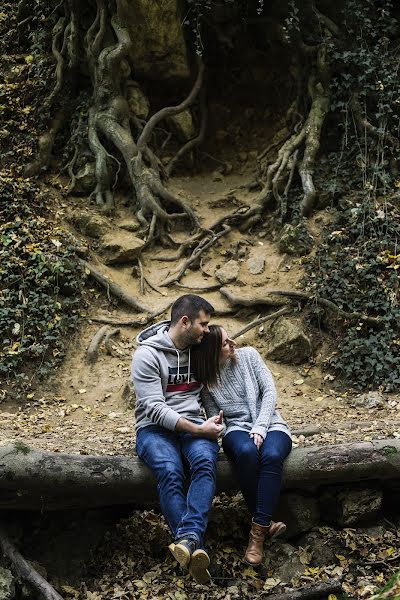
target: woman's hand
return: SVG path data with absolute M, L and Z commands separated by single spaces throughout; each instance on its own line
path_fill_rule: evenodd
M 249 433 L 250 437 L 252 438 L 254 443 L 257 447 L 259 450 L 264 441 L 264 438 L 259 434 L 253 433 Z

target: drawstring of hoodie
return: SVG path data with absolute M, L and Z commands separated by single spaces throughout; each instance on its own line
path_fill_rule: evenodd
M 191 356 L 191 351 L 189 346 L 188 353 L 188 365 L 187 382 L 189 385 L 190 381 L 190 376 Z M 178 349 L 175 349 L 175 350 L 177 354 L 177 376 L 179 379 L 180 373 L 180 354 Z

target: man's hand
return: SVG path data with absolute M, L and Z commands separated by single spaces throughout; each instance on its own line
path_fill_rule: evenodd
M 223 429 L 223 411 L 220 411 L 219 415 L 211 417 L 204 422 L 199 428 L 199 436 L 214 440 L 218 439 L 222 435 Z
M 257 447 L 259 449 L 260 449 L 264 441 L 264 439 L 261 435 L 254 433 L 249 433 L 250 437 L 252 438 L 254 443 Z

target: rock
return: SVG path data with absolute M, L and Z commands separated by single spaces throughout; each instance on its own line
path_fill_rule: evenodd
M 326 566 L 332 564 L 336 564 L 337 560 L 336 556 L 337 550 L 327 537 L 318 530 L 316 531 L 311 531 L 307 533 L 298 540 L 296 540 L 296 543 L 303 548 L 308 547 L 310 553 L 313 566 Z
M 265 563 L 269 571 L 272 571 L 272 576 L 276 579 L 280 579 L 282 582 L 287 583 L 293 578 L 301 576 L 304 572 L 306 566 L 301 563 L 300 558 L 293 546 L 286 543 L 278 542 L 273 545 L 273 552 L 267 554 L 267 558 Z
M 286 523 L 287 527 L 285 537 L 294 537 L 300 534 L 308 531 L 314 527 L 319 523 L 320 514 L 318 502 L 316 498 L 303 494 L 292 492 L 283 492 L 279 501 L 279 508 L 274 516 L 274 520 L 280 520 Z
M 13 600 L 15 597 L 15 581 L 11 571 L 5 568 L 0 566 L 0 600 Z
M 91 162 L 87 162 L 84 166 L 79 169 L 76 175 L 76 182 L 75 187 L 72 193 L 79 194 L 90 194 L 93 190 L 95 186 L 95 165 Z
M 342 526 L 351 526 L 355 524 L 366 520 L 371 521 L 376 515 L 380 509 L 382 504 L 383 492 L 379 487 L 358 489 L 345 487 L 328 488 L 320 497 L 320 502 L 321 518 L 327 521 Z
M 127 95 L 126 97 L 131 113 L 140 119 L 147 119 L 149 113 L 150 107 L 149 101 L 138 85 L 130 84 L 127 90 Z
M 80 232 L 89 237 L 98 238 L 104 235 L 108 231 L 109 227 L 109 223 L 106 218 L 96 214 L 80 212 L 77 212 L 72 215 L 71 220 L 74 225 Z
M 286 253 L 290 255 L 301 256 L 308 254 L 312 250 L 313 244 L 313 237 L 309 233 L 305 224 L 302 222 L 297 225 L 286 224 L 283 228 L 279 243 L 279 249 L 281 253 Z
M 377 392 L 369 392 L 364 394 L 361 394 L 353 398 L 348 399 L 349 404 L 354 407 L 360 407 L 368 409 L 379 408 L 383 407 L 385 405 L 385 401 L 384 401 L 381 393 Z
M 239 274 L 240 266 L 237 261 L 233 260 L 229 260 L 224 266 L 216 270 L 215 275 L 220 282 L 224 285 L 232 282 L 236 280 Z
M 120 228 L 130 232 L 134 232 L 138 230 L 140 227 L 140 223 L 139 225 L 138 221 L 132 220 L 127 220 L 119 223 L 118 225 Z
M 269 331 L 269 337 L 266 341 L 265 352 L 265 356 L 271 360 L 289 364 L 300 364 L 308 360 L 312 353 L 312 345 L 310 340 L 303 329 L 302 321 L 300 319 L 284 317 L 280 319 L 273 325 Z
M 258 156 L 258 152 L 256 151 L 250 151 L 248 154 L 248 160 L 252 162 L 256 161 L 256 160 Z
M 212 175 L 212 180 L 216 182 L 219 181 L 223 181 L 224 179 L 224 178 L 223 174 L 219 171 L 214 171 Z
M 144 242 L 130 233 L 123 230 L 118 230 L 109 233 L 103 236 L 100 251 L 104 259 L 105 264 L 111 265 L 114 264 L 121 264 L 133 261 L 138 255 L 144 243 Z
M 265 266 L 265 260 L 263 256 L 259 254 L 257 255 L 256 251 L 252 249 L 250 256 L 246 262 L 247 268 L 250 274 L 256 275 L 264 272 Z
M 148 2 L 148 0 L 136 0 L 132 2 L 124 3 L 124 9 L 121 17 L 128 28 L 130 37 L 129 61 L 136 78 L 143 78 L 158 81 L 164 81 L 168 79 L 187 79 L 190 75 L 182 19 L 178 0 L 164 0 L 160 2 Z
M 168 121 L 171 127 L 181 141 L 185 142 L 191 139 L 195 136 L 195 132 L 191 113 L 189 109 L 187 109 L 182 112 L 176 115 L 169 117 Z
M 136 398 L 134 389 L 132 381 L 128 379 L 125 384 L 125 385 L 122 390 L 121 396 L 123 400 L 126 404 L 127 409 L 132 410 L 135 408 L 135 398 Z

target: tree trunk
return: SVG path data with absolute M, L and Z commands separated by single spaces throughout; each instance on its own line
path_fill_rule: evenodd
M 144 507 L 157 503 L 155 480 L 148 468 L 136 457 L 70 455 L 33 450 L 20 444 L 0 448 L 0 509 L 51 510 L 126 504 Z M 295 448 L 285 463 L 284 474 L 284 485 L 285 489 L 316 490 L 320 485 L 372 480 L 398 480 L 400 475 L 400 440 L 385 440 L 303 448 Z M 237 484 L 229 460 L 221 454 L 218 461 L 218 491 L 237 490 Z

